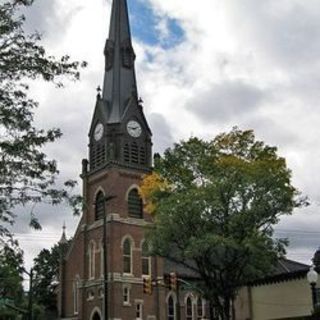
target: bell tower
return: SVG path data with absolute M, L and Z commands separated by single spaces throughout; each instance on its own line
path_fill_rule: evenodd
M 156 280 L 162 266 L 160 258 L 148 256 L 148 244 L 145 238 L 145 230 L 152 226 L 153 218 L 144 210 L 143 201 L 139 192 L 139 186 L 143 175 L 151 171 L 152 147 L 152 134 L 143 112 L 142 101 L 138 96 L 135 72 L 135 55 L 132 45 L 129 23 L 127 0 L 113 0 L 112 5 L 110 28 L 104 51 L 105 62 L 103 88 L 99 88 L 89 132 L 89 159 L 82 162 L 83 196 L 85 205 L 83 213 L 69 250 L 65 257 L 62 279 L 68 279 L 61 283 L 61 318 L 84 319 L 159 319 L 160 310 L 159 299 L 164 300 L 160 292 L 147 296 L 143 289 L 143 278 L 148 277 Z
M 89 132 L 89 159 L 82 162 L 83 195 L 84 203 L 83 213 L 69 249 L 64 258 L 61 274 L 60 295 L 61 306 L 60 317 L 74 319 L 163 319 L 160 301 L 165 302 L 163 289 L 155 288 L 152 295 L 145 295 L 143 284 L 144 278 L 155 279 L 163 272 L 163 263 L 160 257 L 150 257 L 145 231 L 151 228 L 154 219 L 144 210 L 143 201 L 138 190 L 143 176 L 151 171 L 152 155 L 152 134 L 143 112 L 142 101 L 138 96 L 135 72 L 135 55 L 132 45 L 129 23 L 127 0 L 112 0 L 110 28 L 104 51 L 105 62 L 103 88 L 99 88 Z
M 126 0 L 114 0 L 112 6 L 111 20 L 108 39 L 106 41 L 104 53 L 105 59 L 104 80 L 103 89 L 98 91 L 97 99 L 94 113 L 89 133 L 89 154 L 90 172 L 95 172 L 107 167 L 114 166 L 132 168 L 144 171 L 150 169 L 151 165 L 152 152 L 151 149 L 152 145 L 151 138 L 152 134 L 143 112 L 142 100 L 138 98 L 135 70 L 135 54 L 132 45 L 128 14 L 127 4 Z

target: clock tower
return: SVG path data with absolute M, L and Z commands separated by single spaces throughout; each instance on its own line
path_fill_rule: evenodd
M 151 139 L 152 134 L 143 112 L 142 100 L 138 98 L 137 88 L 134 64 L 135 64 L 135 54 L 132 45 L 128 15 L 127 3 L 123 0 L 119 0 L 113 2 L 109 35 L 104 49 L 105 62 L 104 81 L 102 93 L 98 92 L 96 104 L 89 134 L 89 160 L 91 173 L 98 171 L 104 168 L 113 166 L 131 168 L 138 170 L 150 169 L 151 165 L 151 148 L 152 144 Z
M 135 55 L 132 45 L 126 0 L 113 0 L 109 33 L 104 50 L 105 65 L 103 87 L 99 88 L 89 132 L 89 158 L 82 161 L 82 170 L 84 207 L 82 216 L 70 247 L 64 256 L 60 269 L 59 306 L 61 319 L 87 319 L 91 320 L 112 319 L 160 319 L 164 317 L 160 301 L 165 301 L 163 288 L 155 288 L 152 295 L 146 295 L 143 289 L 144 277 L 155 279 L 163 272 L 161 258 L 148 256 L 148 247 L 144 231 L 152 225 L 152 217 L 144 210 L 143 201 L 139 193 L 139 185 L 144 174 L 151 172 L 152 158 L 152 134 L 143 112 L 142 101 L 138 96 L 135 72 Z

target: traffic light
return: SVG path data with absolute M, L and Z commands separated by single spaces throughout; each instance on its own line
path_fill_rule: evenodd
M 164 285 L 166 287 L 171 290 L 177 290 L 178 282 L 177 274 L 175 272 L 171 272 L 170 274 L 167 273 L 163 275 Z
M 170 275 L 170 281 L 169 286 L 171 290 L 177 290 L 177 274 L 175 272 L 171 272 Z
M 151 277 L 144 277 L 143 280 L 143 293 L 147 294 L 152 295 L 152 292 L 153 290 Z
M 165 287 L 170 288 L 170 274 L 167 273 L 163 275 L 164 285 Z

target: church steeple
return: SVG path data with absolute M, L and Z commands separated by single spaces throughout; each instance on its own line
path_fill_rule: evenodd
M 64 221 L 63 228 L 62 226 L 63 231 L 60 239 L 59 242 L 60 245 L 64 245 L 68 243 L 68 241 L 66 237 L 66 226 Z
M 135 55 L 132 45 L 128 13 L 127 0 L 113 0 L 112 7 L 111 20 L 109 32 L 109 37 L 106 42 L 104 54 L 105 54 L 105 72 L 102 98 L 106 101 L 108 108 L 108 123 L 119 123 L 122 119 L 126 108 L 130 99 L 137 99 L 137 89 L 134 65 Z
M 94 172 L 108 166 L 123 166 L 145 171 L 150 169 L 152 156 L 152 145 L 151 138 L 152 134 L 143 112 L 142 104 L 142 100 L 138 99 L 136 78 L 135 73 L 135 54 L 132 45 L 128 12 L 127 0 L 113 0 L 112 5 L 110 29 L 104 52 L 105 58 L 104 83 L 103 85 L 102 94 L 98 90 L 97 101 L 89 134 L 90 140 L 89 148 L 90 150 L 90 172 Z

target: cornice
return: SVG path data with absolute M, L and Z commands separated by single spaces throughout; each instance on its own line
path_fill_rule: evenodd
M 114 222 L 129 225 L 144 227 L 153 225 L 153 223 L 151 222 L 146 221 L 143 219 L 138 219 L 129 217 L 127 218 L 121 218 L 119 214 L 115 213 L 112 213 L 107 215 L 106 223 L 110 224 L 110 223 Z M 81 228 L 81 232 L 94 230 L 102 227 L 103 225 L 103 219 L 100 219 L 89 225 L 82 224 Z
M 140 165 L 127 164 L 121 163 L 122 162 L 112 160 L 107 162 L 103 165 L 100 167 L 93 170 L 91 170 L 84 176 L 88 177 L 91 181 L 96 179 L 96 174 L 98 178 L 99 177 L 98 173 L 100 173 L 104 176 L 106 174 L 105 170 L 114 168 L 117 169 L 128 169 L 137 171 L 137 175 L 140 171 L 140 173 L 151 173 L 152 171 L 152 167 L 148 167 Z

